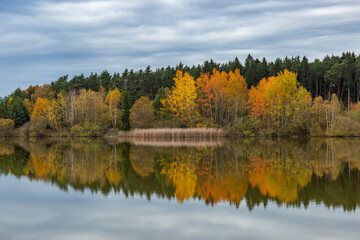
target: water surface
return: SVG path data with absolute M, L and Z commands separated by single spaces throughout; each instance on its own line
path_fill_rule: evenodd
M 140 141 L 130 143 L 89 139 L 79 140 L 2 139 L 0 145 L 0 239 L 283 239 L 358 239 L 360 232 L 360 173 L 360 139 L 316 139 L 308 141 L 278 140 L 251 140 L 202 143 L 190 142 L 175 143 Z

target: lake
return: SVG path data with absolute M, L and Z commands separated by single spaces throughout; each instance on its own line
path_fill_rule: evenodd
M 198 142 L 167 142 L 141 141 L 123 142 L 116 140 L 88 139 L 0 139 L 0 239 L 201 239 L 358 239 L 360 235 L 360 139 L 333 139 L 321 138 L 309 140 L 253 140 Z

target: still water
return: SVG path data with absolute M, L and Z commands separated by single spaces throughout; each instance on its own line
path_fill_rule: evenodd
M 184 142 L 180 143 L 139 141 L 133 142 L 123 142 L 89 139 L 79 140 L 2 139 L 0 143 L 0 239 L 214 239 L 360 239 L 360 139 L 317 139 L 305 141 L 281 140 L 255 140 L 207 142 Z

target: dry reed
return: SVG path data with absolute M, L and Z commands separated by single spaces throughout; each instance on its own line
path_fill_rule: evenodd
M 159 139 L 167 141 L 183 141 L 203 139 L 209 140 L 213 140 L 222 138 L 226 135 L 224 130 L 215 128 L 188 128 L 184 129 L 180 128 L 163 128 L 159 129 L 136 129 L 129 132 L 119 132 L 119 137 L 123 138 L 150 139 Z

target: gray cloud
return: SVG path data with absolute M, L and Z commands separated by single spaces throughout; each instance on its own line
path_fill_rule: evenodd
M 323 57 L 328 54 L 339 54 L 343 51 L 351 51 L 360 52 L 360 42 L 355 40 L 360 36 L 359 1 L 335 1 L 331 0 L 311 1 L 200 1 L 181 1 L 167 0 L 147 1 L 139 0 L 129 1 L 101 0 L 85 1 L 38 1 L 32 2 L 16 0 L 20 5 L 11 4 L 0 11 L 0 35 L 0 69 L 2 73 L 0 80 L 3 87 L 0 91 L 0 96 L 7 94 L 19 86 L 24 88 L 31 84 L 40 84 L 56 80 L 60 75 L 99 72 L 107 68 L 110 72 L 122 71 L 126 68 L 140 69 L 147 66 L 158 67 L 177 64 L 181 61 L 189 65 L 198 64 L 211 58 L 217 61 L 228 61 L 237 56 L 243 60 L 249 52 L 256 57 L 265 57 L 269 60 L 292 55 L 306 55 L 311 59 Z

